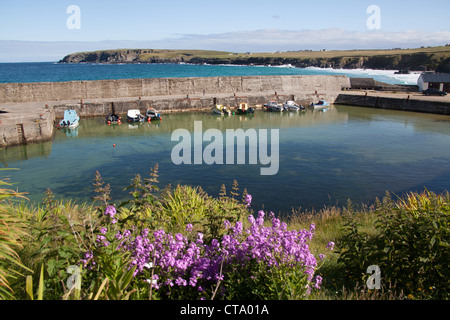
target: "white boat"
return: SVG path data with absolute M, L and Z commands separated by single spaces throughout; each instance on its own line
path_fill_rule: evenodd
M 321 109 L 328 108 L 330 105 L 327 101 L 323 100 L 319 100 L 319 102 L 317 103 L 311 103 L 311 107 L 313 107 L 315 109 Z
M 272 100 L 270 101 L 264 105 L 267 111 L 274 111 L 279 112 L 283 111 L 284 107 L 275 100 Z
M 79 119 L 80 119 L 75 110 L 71 109 L 69 110 L 65 110 L 64 113 L 64 119 L 59 122 L 58 127 L 65 128 L 73 129 L 79 126 Z
M 127 111 L 127 121 L 130 122 L 143 122 L 145 117 L 141 114 L 140 115 L 140 110 L 136 109 L 131 109 Z
M 222 115 L 231 115 L 231 110 L 227 109 L 227 107 L 219 104 L 217 105 L 215 105 L 212 109 L 214 113 Z
M 284 110 L 287 111 L 295 111 L 304 110 L 305 108 L 301 105 L 299 105 L 293 101 L 286 101 L 283 105 Z

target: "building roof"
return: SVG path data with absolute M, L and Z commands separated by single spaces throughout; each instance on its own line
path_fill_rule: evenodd
M 446 83 L 450 83 L 450 73 L 422 73 L 419 78 L 422 78 L 422 81 L 425 82 L 435 82 Z

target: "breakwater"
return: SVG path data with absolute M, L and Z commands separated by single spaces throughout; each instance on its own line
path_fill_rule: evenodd
M 416 112 L 437 114 L 446 115 L 450 115 L 450 101 L 448 98 L 436 97 L 426 97 L 418 93 L 404 94 L 387 94 L 372 92 L 369 94 L 361 92 L 357 93 L 340 93 L 334 102 L 336 104 L 359 106 L 383 109 L 398 110 Z
M 263 104 L 271 99 L 284 100 L 293 100 L 304 104 L 323 99 L 333 102 L 343 87 L 349 87 L 350 83 L 348 76 L 317 76 L 298 75 L 294 76 L 245 76 L 223 77 L 169 78 L 133 79 L 29 83 L 0 83 L 0 147 L 51 140 L 56 120 L 63 117 L 64 110 L 73 109 L 82 117 L 104 116 L 110 113 L 125 114 L 130 109 L 138 109 L 143 112 L 151 106 L 162 112 L 170 112 L 206 109 L 218 104 L 233 106 L 242 101 L 254 106 Z
M 317 91 L 330 92 L 340 91 L 342 87 L 350 86 L 348 76 L 332 75 L 317 76 L 309 75 L 297 75 L 293 76 L 243 76 L 219 77 L 162 78 L 129 79 L 109 80 L 26 83 L 0 83 L 0 103 L 76 100 L 115 98 L 174 96 L 221 94 L 266 93 L 280 92 L 294 94 L 298 92 L 313 92 Z

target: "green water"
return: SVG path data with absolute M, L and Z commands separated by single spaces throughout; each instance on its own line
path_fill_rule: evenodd
M 164 114 L 161 122 L 157 123 L 134 125 L 127 124 L 107 126 L 102 118 L 82 119 L 78 128 L 73 132 L 57 131 L 52 142 L 7 148 L 0 151 L 2 166 L 21 170 L 2 171 L 3 177 L 9 177 L 21 191 L 28 192 L 31 201 L 40 202 L 46 189 L 50 188 L 57 197 L 73 198 L 79 201 L 89 201 L 94 194 L 92 183 L 96 170 L 100 172 L 104 181 L 111 184 L 113 200 L 117 204 L 129 196 L 123 190 L 137 173 L 146 178 L 151 167 L 158 163 L 160 171 L 160 186 L 182 184 L 199 185 L 211 195 L 217 195 L 223 183 L 230 190 L 234 179 L 253 196 L 253 207 L 256 211 L 262 208 L 276 212 L 290 212 L 292 208 L 320 208 L 326 205 L 345 205 L 348 198 L 357 203 L 368 203 L 390 191 L 400 195 L 405 192 L 427 189 L 438 193 L 450 189 L 450 117 L 417 113 L 342 106 L 335 106 L 325 112 L 311 110 L 301 113 L 278 114 L 257 110 L 254 116 L 234 116 L 223 118 L 207 112 Z M 277 175 L 267 176 L 260 175 L 261 164 L 252 165 L 248 164 L 176 165 L 172 163 L 171 151 L 178 142 L 170 140 L 174 130 L 184 128 L 193 133 L 194 121 L 201 121 L 203 130 L 218 129 L 223 132 L 227 129 L 279 129 L 279 169 Z

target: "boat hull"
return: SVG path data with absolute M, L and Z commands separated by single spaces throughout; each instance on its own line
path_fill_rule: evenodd
M 77 111 L 73 110 L 69 109 L 71 110 L 66 110 L 64 113 L 64 119 L 59 122 L 58 126 L 62 128 L 68 128 L 72 129 L 78 127 L 79 123 L 79 117 L 76 112 Z

